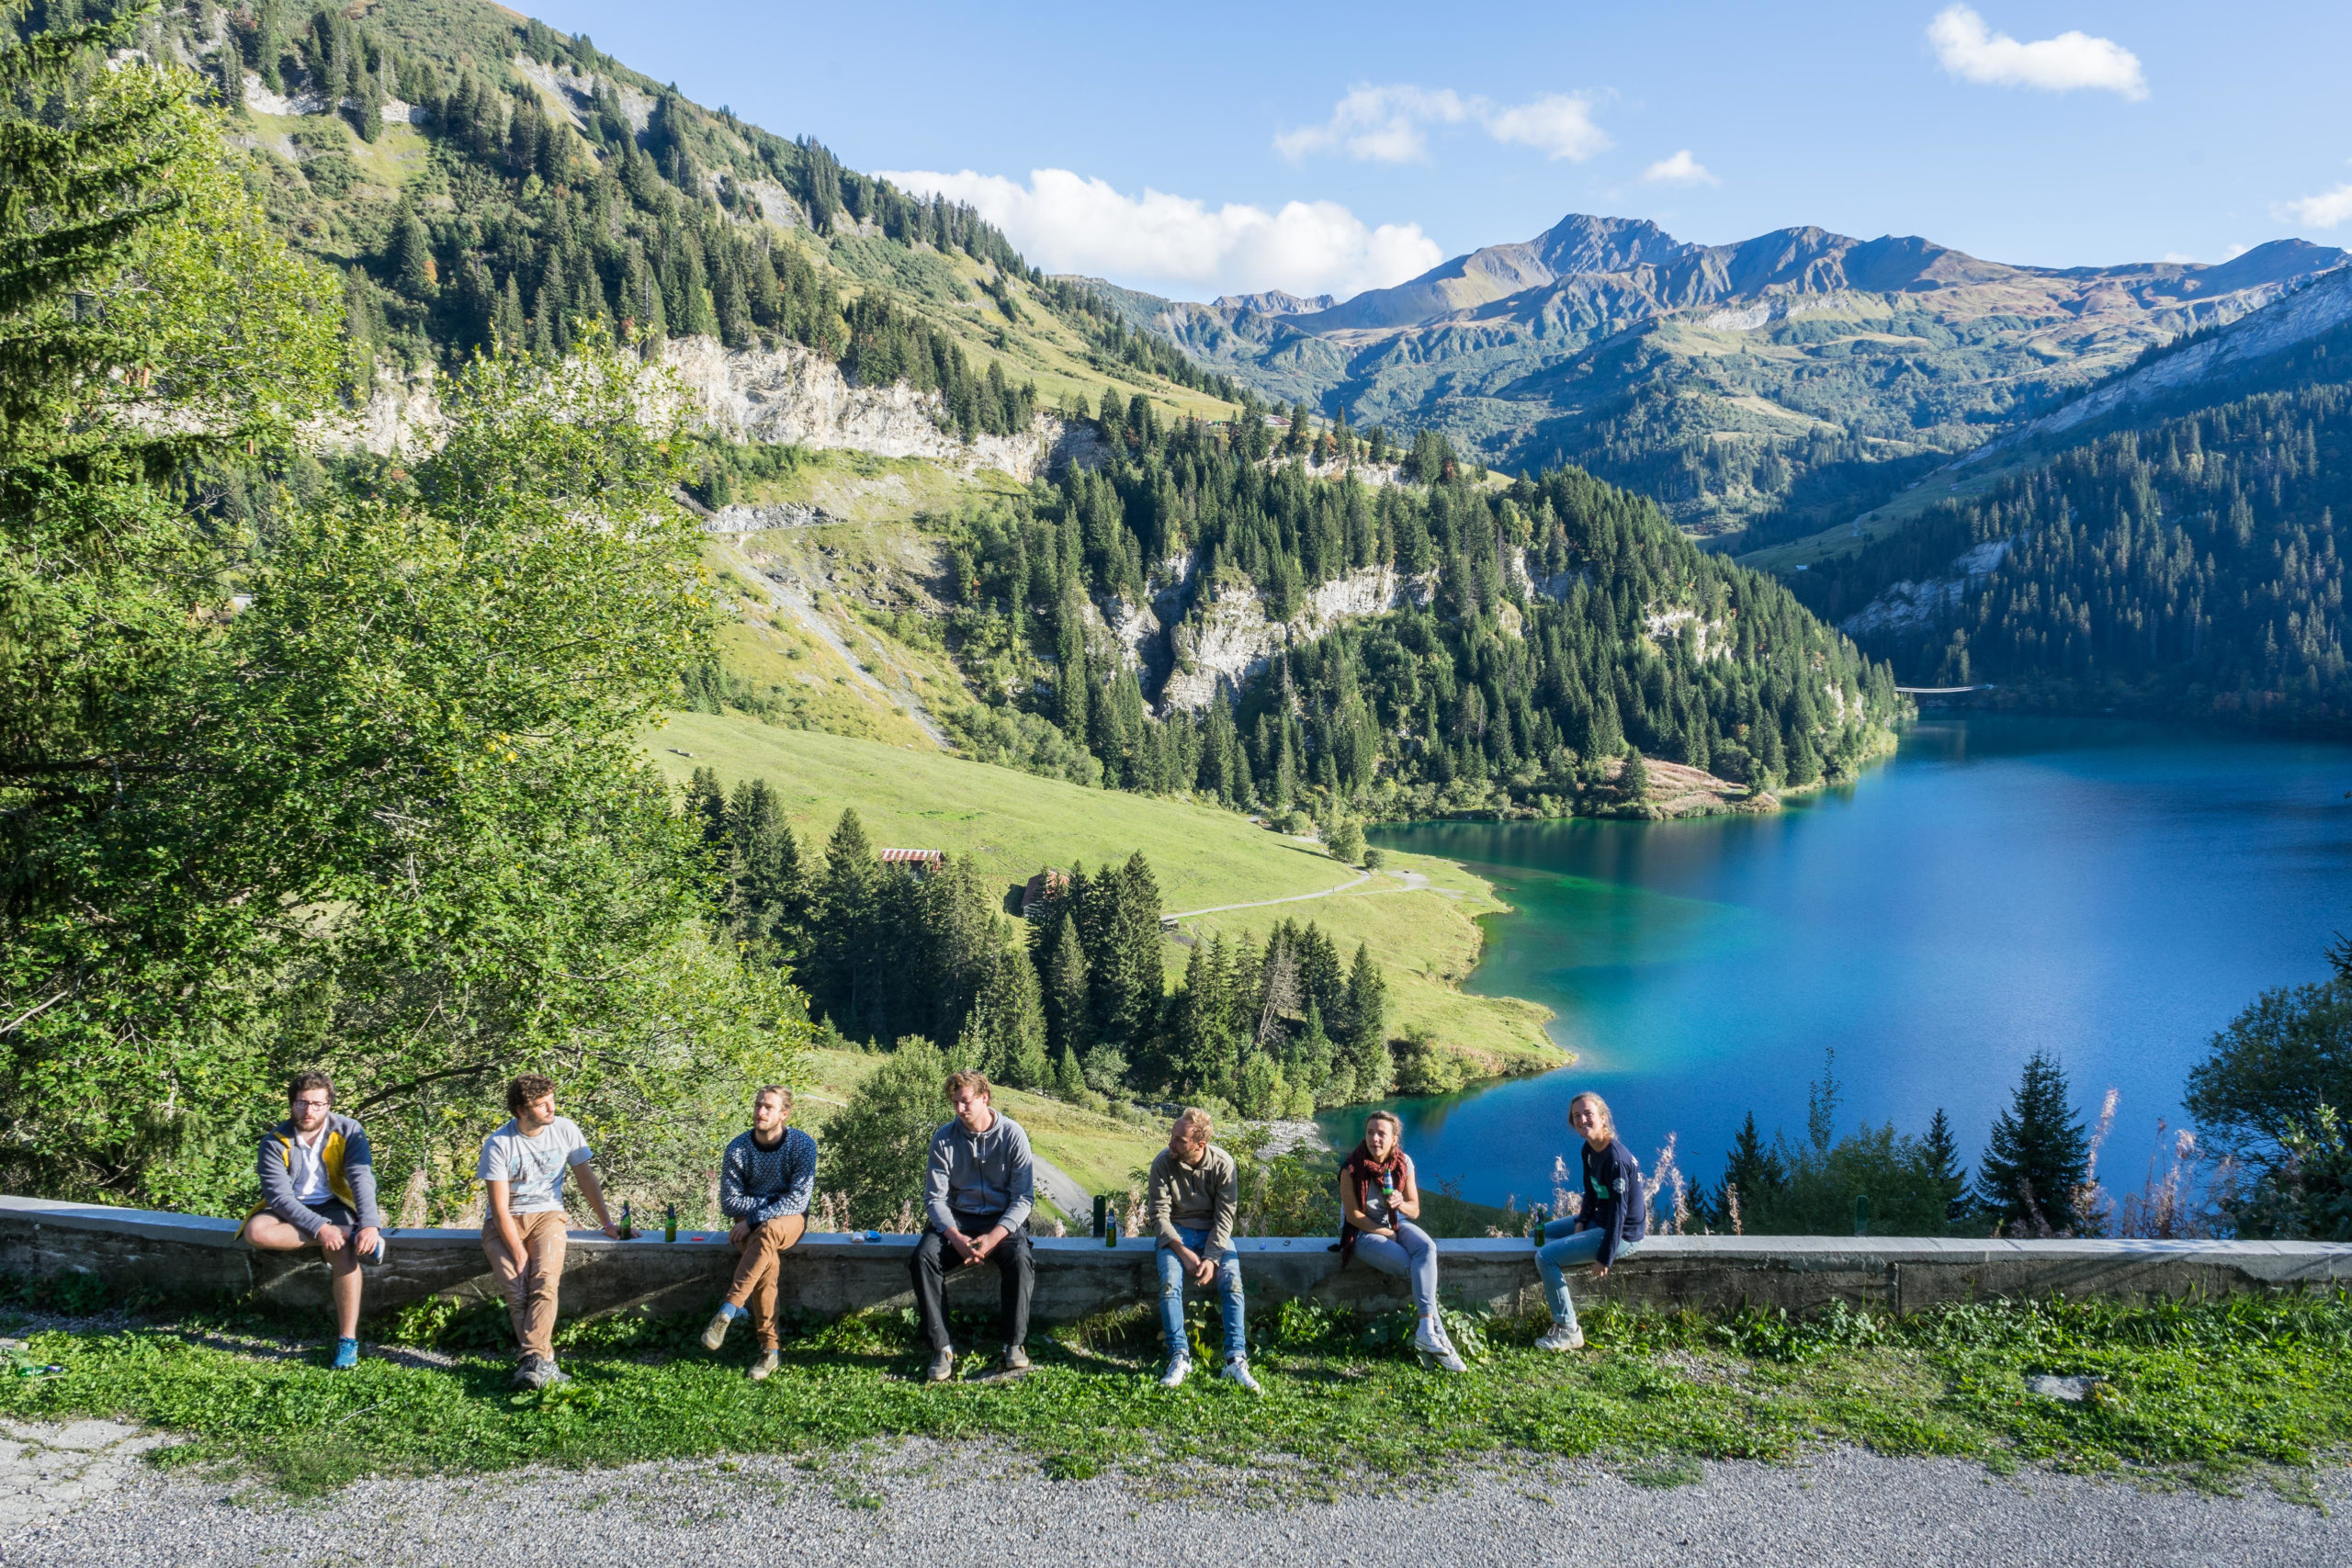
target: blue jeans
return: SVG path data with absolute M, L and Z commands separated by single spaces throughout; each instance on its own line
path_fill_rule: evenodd
M 1552 1314 L 1556 1323 L 1573 1328 L 1577 1321 L 1565 1276 L 1566 1269 L 1596 1263 L 1607 1232 L 1598 1227 L 1577 1231 L 1577 1219 L 1567 1217 L 1547 1222 L 1544 1229 L 1544 1239 L 1536 1251 L 1536 1263 L 1544 1280 Z M 1635 1250 L 1639 1243 L 1620 1243 L 1615 1255 L 1619 1259 Z
M 1409 1280 L 1415 1306 L 1425 1318 L 1437 1311 L 1438 1261 L 1433 1239 L 1409 1220 L 1395 1219 L 1396 1239 L 1367 1233 L 1358 1233 L 1354 1255 L 1380 1271 Z
M 1183 1300 L 1188 1276 L 1176 1252 L 1163 1244 L 1159 1247 L 1156 1259 L 1160 1287 L 1159 1308 L 1164 1338 L 1170 1359 L 1189 1359 L 1189 1341 L 1185 1331 Z M 1216 1257 L 1216 1281 L 1222 1292 L 1221 1310 L 1226 1356 L 1228 1360 L 1246 1356 L 1246 1325 L 1242 1280 L 1237 1250 L 1229 1245 Z M 1206 1229 L 1179 1226 L 1178 1231 L 1187 1247 L 1201 1256 L 1208 1235 Z

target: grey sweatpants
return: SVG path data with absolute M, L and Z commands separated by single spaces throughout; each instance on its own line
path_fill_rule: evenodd
M 1400 1218 L 1395 1222 L 1396 1239 L 1366 1233 L 1358 1233 L 1354 1255 L 1381 1271 L 1409 1279 L 1416 1306 L 1424 1316 L 1433 1314 L 1437 1309 L 1438 1259 L 1433 1239 L 1417 1225 Z

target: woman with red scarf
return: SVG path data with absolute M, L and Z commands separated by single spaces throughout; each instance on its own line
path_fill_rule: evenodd
M 1339 1179 L 1343 1222 L 1340 1247 L 1343 1266 L 1357 1256 L 1382 1271 L 1408 1279 L 1420 1320 L 1412 1343 L 1448 1372 L 1467 1371 L 1447 1337 L 1437 1312 L 1437 1252 L 1433 1239 L 1415 1223 L 1420 1212 L 1420 1197 L 1411 1160 L 1401 1150 L 1401 1122 L 1393 1113 L 1381 1110 L 1368 1117 L 1362 1141 L 1343 1163 Z

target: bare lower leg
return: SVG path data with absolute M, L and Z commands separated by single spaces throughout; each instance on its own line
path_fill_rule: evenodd
M 355 1247 L 348 1241 L 343 1249 L 328 1255 L 333 1270 L 332 1292 L 337 1317 L 339 1338 L 356 1339 L 361 1303 L 361 1271 Z

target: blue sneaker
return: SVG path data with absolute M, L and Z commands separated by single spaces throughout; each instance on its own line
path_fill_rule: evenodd
M 336 1342 L 336 1348 L 331 1365 L 334 1370 L 343 1371 L 355 1369 L 358 1359 L 357 1341 L 354 1338 L 339 1338 Z

